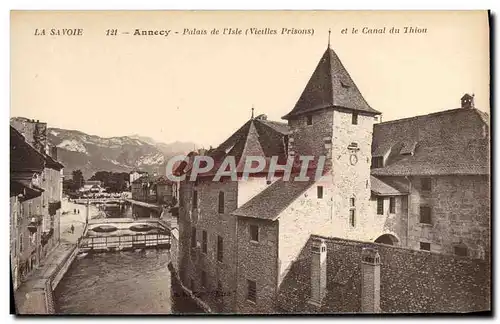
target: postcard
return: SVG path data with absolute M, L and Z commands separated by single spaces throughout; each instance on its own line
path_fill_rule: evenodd
M 156 315 L 261 314 L 491 314 L 490 18 L 488 11 L 11 11 L 10 228 L 10 258 L 12 301 L 18 314 Z

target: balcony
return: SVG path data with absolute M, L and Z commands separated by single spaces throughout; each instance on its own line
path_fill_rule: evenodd
M 59 210 L 61 207 L 61 201 L 51 201 L 53 202 L 49 202 L 49 215 L 53 216 L 54 215 L 56 214 L 57 210 Z
M 41 236 L 41 245 L 44 246 L 48 243 L 49 239 L 53 236 L 54 232 L 54 229 L 52 228 L 47 232 L 43 232 Z
M 28 231 L 29 229 L 30 233 L 34 233 L 37 232 L 38 226 L 40 226 L 42 223 L 43 216 L 41 215 L 32 215 L 30 219 L 30 223 L 28 225 Z

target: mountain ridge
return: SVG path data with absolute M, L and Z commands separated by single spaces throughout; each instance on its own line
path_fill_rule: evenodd
M 149 137 L 139 135 L 104 137 L 89 134 L 79 130 L 56 127 L 48 127 L 46 131 L 48 144 L 57 147 L 58 159 L 64 166 L 64 176 L 71 178 L 72 171 L 80 169 L 87 180 L 98 171 L 127 172 L 138 170 L 161 174 L 165 174 L 166 170 L 165 166 L 169 158 L 178 155 L 184 155 L 199 147 L 196 143 L 175 141 L 171 143 L 165 143 L 157 141 Z M 33 121 L 23 117 L 12 117 L 13 124 Z

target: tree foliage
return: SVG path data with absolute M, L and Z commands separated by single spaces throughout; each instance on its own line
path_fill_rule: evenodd
M 128 190 L 129 173 L 123 172 L 117 172 L 101 171 L 97 171 L 89 180 L 94 180 L 101 181 L 103 187 L 109 192 L 120 192 Z

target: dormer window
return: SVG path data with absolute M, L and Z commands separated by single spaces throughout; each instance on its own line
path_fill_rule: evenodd
M 353 125 L 357 125 L 358 123 L 358 113 L 352 113 L 352 123 Z
M 403 146 L 400 152 L 401 155 L 411 155 L 413 156 L 415 152 L 415 150 L 417 143 L 416 141 L 408 141 L 403 143 Z
M 308 125 L 312 125 L 312 115 L 308 115 L 306 118 L 306 124 Z

